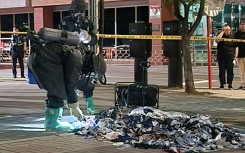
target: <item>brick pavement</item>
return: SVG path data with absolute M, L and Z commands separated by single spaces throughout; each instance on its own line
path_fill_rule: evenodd
M 165 152 L 162 150 L 150 150 L 113 146 L 113 144 L 108 142 L 100 142 L 82 138 L 82 137 L 71 134 L 63 134 L 43 132 L 42 129 L 34 128 L 23 128 L 26 126 L 31 126 L 32 119 L 38 119 L 42 117 L 43 107 L 43 101 L 45 98 L 45 92 L 34 86 L 27 85 L 25 79 L 12 79 L 9 70 L 5 71 L 0 70 L 0 74 L 5 77 L 0 78 L 0 153 L 51 153 L 55 152 L 60 153 L 83 153 L 126 152 L 138 153 L 151 152 Z M 245 123 L 245 105 L 244 103 L 245 95 L 243 90 L 210 90 L 206 88 L 198 88 L 196 89 L 202 93 L 198 95 L 190 95 L 183 92 L 183 90 L 179 90 L 161 89 L 160 100 L 160 109 L 168 111 L 178 111 L 185 112 L 189 114 L 194 114 L 199 112 L 210 114 L 224 121 L 229 125 L 244 128 Z M 114 100 L 113 93 L 114 95 L 113 87 L 111 84 L 106 86 L 98 86 L 95 93 L 96 106 L 101 109 L 107 108 L 113 106 Z M 232 151 L 226 150 L 228 151 L 220 151 L 216 153 L 228 153 L 232 152 L 237 153 L 243 153 L 245 150 Z M 82 103 L 82 108 L 86 107 L 84 103 Z M 23 123 L 23 119 L 25 124 L 20 125 L 19 123 Z M 12 129 L 15 124 L 16 129 Z M 34 131 L 27 131 L 31 129 Z M 52 142 L 56 142 L 53 145 Z
M 134 153 L 147 153 L 151 152 L 158 153 L 164 153 L 164 151 L 160 149 L 141 149 L 124 146 L 115 146 L 113 143 L 109 142 L 103 142 L 86 139 L 81 138 L 78 136 L 71 134 L 52 134 L 51 136 L 37 137 L 25 139 L 9 141 L 5 142 L 0 142 L 0 149 L 1 153 L 123 153 L 127 152 Z M 230 149 L 223 151 L 216 151 L 216 153 L 231 153 Z M 244 153 L 244 151 L 242 150 L 232 150 L 232 153 Z
M 140 152 L 145 153 L 151 151 L 149 150 L 142 150 L 134 148 L 122 147 L 123 146 L 119 147 L 114 146 L 111 142 L 104 142 L 96 141 L 88 139 L 84 139 L 80 137 L 73 134 L 49 134 L 52 136 L 47 136 L 30 138 L 26 139 L 16 140 L 5 142 L 0 142 L 0 147 L 1 153 L 96 153 L 115 152 L 119 153 L 128 152 L 136 153 Z M 155 153 L 161 153 L 164 151 L 158 150 L 154 150 Z

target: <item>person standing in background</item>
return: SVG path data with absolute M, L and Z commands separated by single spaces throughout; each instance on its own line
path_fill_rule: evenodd
M 243 42 L 239 42 L 235 43 L 236 48 L 235 49 L 235 60 L 239 68 L 241 77 L 241 86 L 237 89 L 243 89 L 244 91 L 245 87 L 245 43 Z M 240 23 L 240 30 L 235 33 L 235 39 L 244 39 L 245 41 L 245 20 L 242 20 Z
M 233 70 L 234 66 L 233 62 L 234 58 L 234 49 L 235 51 L 234 43 L 229 41 L 217 41 L 217 57 L 219 69 L 219 75 L 220 85 L 220 89 L 224 89 L 224 85 L 227 83 L 228 85 L 228 87 L 231 91 L 233 88 L 232 84 L 233 80 L 234 74 Z M 217 37 L 218 38 L 228 38 L 232 39 L 234 38 L 231 32 L 231 28 L 227 23 L 222 29 L 222 30 Z M 226 79 L 226 71 L 227 73 L 227 82 Z
M 21 35 L 17 34 L 19 33 L 14 33 L 11 37 L 11 44 L 10 42 L 11 48 L 12 65 L 12 69 L 13 77 L 16 78 L 17 78 L 17 69 L 16 71 L 17 60 L 18 60 L 21 72 L 21 78 L 25 78 L 24 71 L 24 55 L 26 48 L 26 43 L 25 38 Z M 13 28 L 13 32 L 18 32 L 20 31 L 18 26 L 14 26 Z

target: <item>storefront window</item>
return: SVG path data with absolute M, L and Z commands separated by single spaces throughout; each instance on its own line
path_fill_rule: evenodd
M 234 33 L 239 30 L 239 23 L 242 18 L 244 18 L 243 15 L 244 8 L 243 10 L 244 5 L 240 4 L 242 5 L 234 4 L 226 4 L 224 8 L 223 19 L 225 24 L 226 23 L 230 25 L 231 25 L 233 33 Z
M 30 12 L 29 17 L 30 29 L 33 30 L 34 30 L 34 15 L 35 14 L 31 13 Z
M 13 29 L 13 15 L 2 15 L 1 18 L 1 31 L 12 31 Z M 1 34 L 1 37 L 4 38 L 10 38 L 11 36 L 11 34 Z
M 129 34 L 129 23 L 135 23 L 135 7 L 131 7 L 127 8 L 118 8 L 117 11 L 117 34 Z M 117 45 L 129 45 L 129 39 L 118 39 L 117 41 Z
M 29 13 L 24 13 L 26 14 L 16 14 L 15 17 L 15 25 L 18 25 L 20 27 L 20 31 L 27 31 L 29 29 L 28 14 Z
M 53 25 L 55 29 L 56 28 L 57 28 L 61 21 L 61 12 L 57 11 L 59 12 L 54 12 L 53 15 L 54 22 L 53 23 L 55 24 Z
M 128 34 L 129 32 L 129 23 L 134 23 L 135 21 L 135 8 L 133 7 L 129 7 L 131 8 L 118 8 L 117 11 L 117 28 L 118 34 Z
M 139 6 L 141 7 L 137 7 L 137 21 L 142 21 L 146 23 L 150 22 L 149 21 L 149 7 L 147 6 Z
M 64 16 L 69 16 L 69 11 L 62 11 L 62 18 L 66 17 Z
M 104 12 L 104 33 L 109 34 L 114 34 L 115 32 L 115 9 L 113 8 L 111 9 L 105 9 Z M 103 45 L 106 47 L 110 47 L 114 46 L 115 42 L 115 39 L 103 39 Z
M 212 17 L 212 23 L 211 21 L 212 27 L 212 32 L 213 36 L 217 36 L 220 32 L 222 29 L 222 12 L 221 12 L 216 16 Z
M 244 21 L 245 17 L 245 5 L 241 5 L 240 15 L 241 19 L 243 19 Z

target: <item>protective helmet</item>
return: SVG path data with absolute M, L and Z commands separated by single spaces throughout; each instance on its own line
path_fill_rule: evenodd
M 76 13 L 81 13 L 87 10 L 88 9 L 87 2 L 86 4 L 85 0 L 72 0 L 71 4 L 70 5 L 69 11 Z

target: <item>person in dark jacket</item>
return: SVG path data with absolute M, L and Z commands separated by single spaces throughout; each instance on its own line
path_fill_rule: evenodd
M 17 60 L 18 60 L 21 72 L 21 78 L 25 78 L 24 69 L 24 56 L 26 48 L 26 41 L 24 37 L 25 36 L 20 35 L 17 33 L 16 33 L 11 36 L 11 43 L 10 41 L 11 48 L 12 64 L 12 69 L 13 77 L 16 78 L 17 76 L 17 69 L 16 71 Z M 18 32 L 20 31 L 18 26 L 14 26 L 13 31 L 14 32 Z
M 241 86 L 237 89 L 241 89 L 245 90 L 245 43 L 243 42 L 238 42 L 234 44 L 236 45 L 235 55 L 235 60 L 239 68 L 241 77 Z M 242 20 L 240 23 L 240 30 L 235 33 L 235 39 L 244 39 L 245 41 L 245 20 Z
M 228 85 L 228 87 L 231 91 L 233 88 L 232 84 L 233 80 L 234 74 L 233 70 L 234 66 L 233 62 L 235 53 L 234 51 L 235 51 L 234 43 L 229 41 L 216 41 L 218 42 L 217 49 L 217 58 L 219 69 L 219 73 L 220 89 L 224 89 L 224 87 L 227 82 Z M 223 26 L 222 30 L 218 36 L 216 37 L 219 38 L 234 38 L 231 32 L 231 27 L 227 24 Z M 226 78 L 226 72 L 227 74 L 227 81 Z

